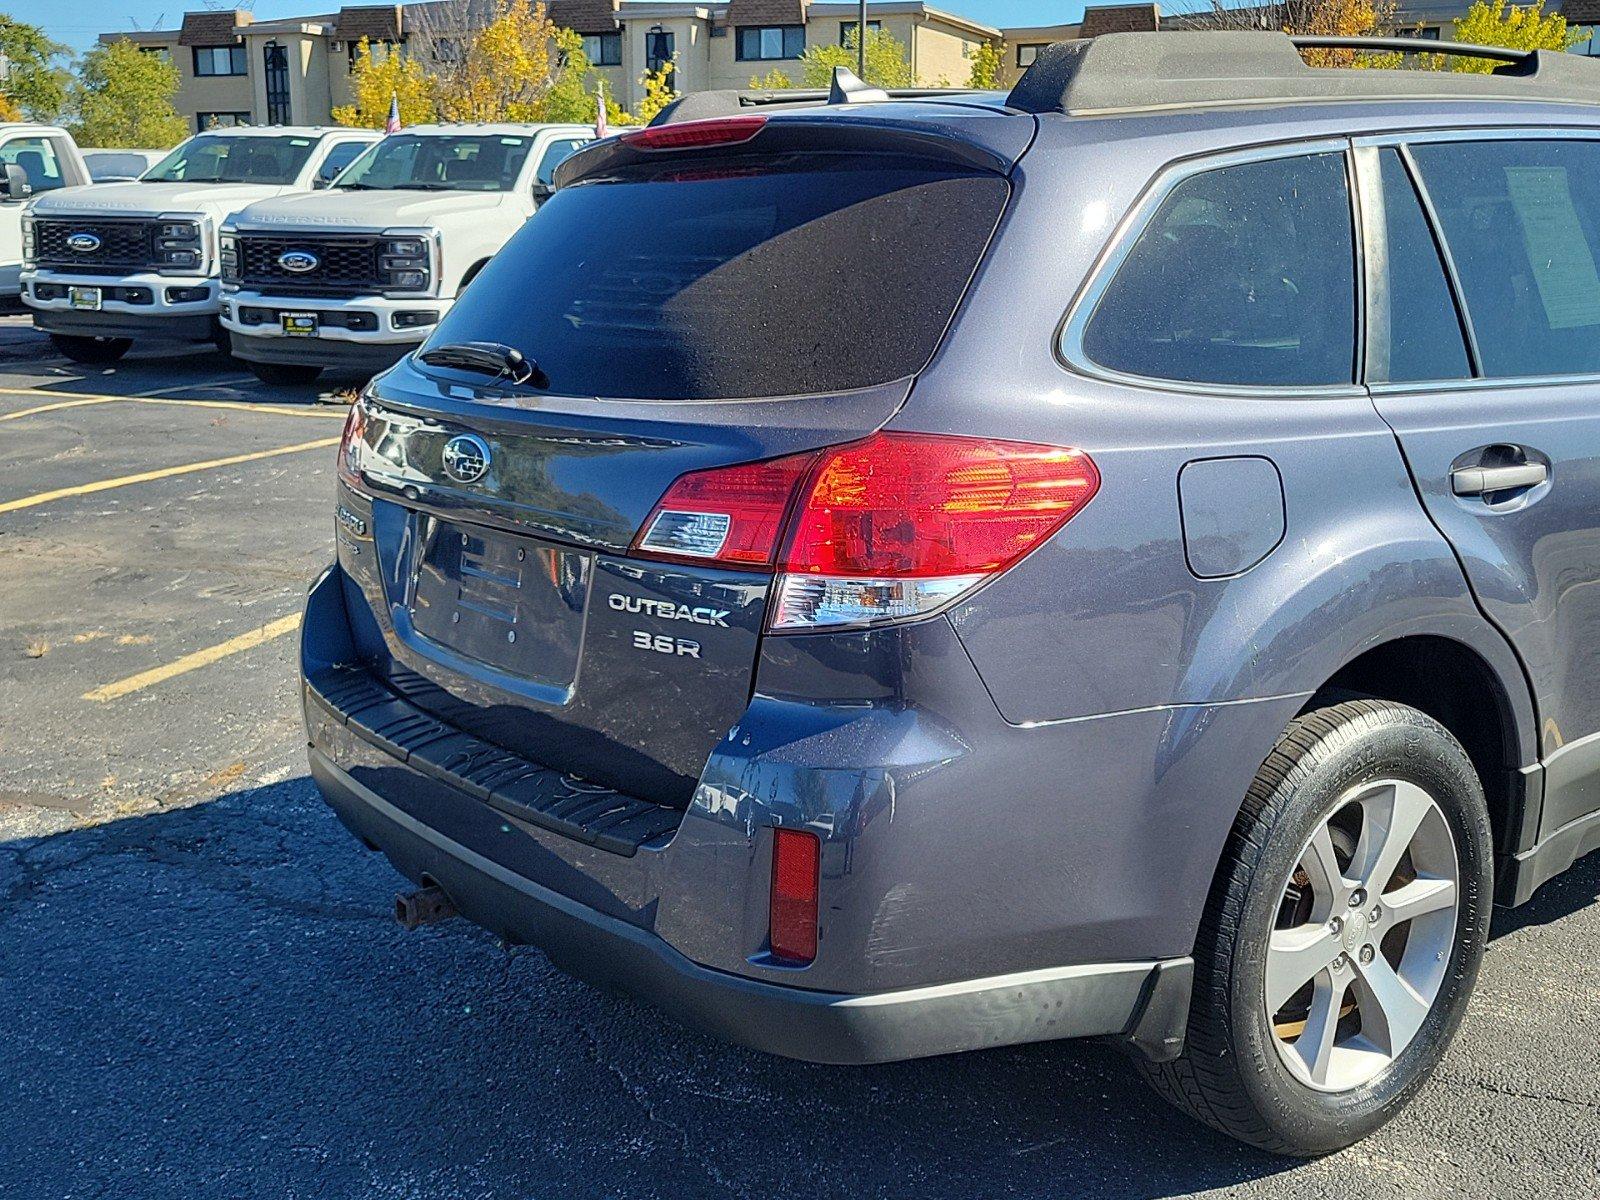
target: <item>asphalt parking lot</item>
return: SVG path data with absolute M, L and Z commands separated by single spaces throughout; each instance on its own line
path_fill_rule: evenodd
M 344 833 L 307 779 L 295 700 L 294 628 L 305 585 L 331 555 L 333 456 L 344 408 L 331 388 L 266 389 L 221 355 L 171 347 L 142 348 L 114 369 L 73 368 L 15 316 L 0 318 L 0 1013 L 0 1196 L 15 1200 L 111 1197 L 427 1198 L 528 1197 L 1591 1197 L 1600 1196 L 1600 856 L 1593 856 L 1523 909 L 1500 915 L 1471 1018 L 1438 1077 L 1400 1122 L 1352 1151 L 1304 1164 L 1247 1151 L 1167 1110 L 1112 1049 L 1053 1044 L 853 1071 L 806 1066 L 725 1047 L 562 976 L 535 949 L 507 949 L 459 920 L 406 935 L 389 916 L 401 879 Z

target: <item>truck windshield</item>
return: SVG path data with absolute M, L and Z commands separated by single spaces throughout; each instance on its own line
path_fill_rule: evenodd
M 202 134 L 185 141 L 143 176 L 142 182 L 251 183 L 270 185 L 286 185 L 295 182 L 316 144 L 315 138 L 288 136 L 249 136 Z
M 383 139 L 350 165 L 333 183 L 336 188 L 436 190 L 512 191 L 532 146 L 532 137 L 492 134 L 439 136 L 396 134 Z

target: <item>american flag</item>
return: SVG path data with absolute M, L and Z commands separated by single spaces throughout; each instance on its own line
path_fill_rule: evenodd
M 608 130 L 604 89 L 604 79 L 597 81 L 597 116 L 595 124 L 596 138 L 605 138 L 608 134 Z
M 397 94 L 392 94 L 391 104 L 384 128 L 385 134 L 394 134 L 401 130 L 401 120 Z

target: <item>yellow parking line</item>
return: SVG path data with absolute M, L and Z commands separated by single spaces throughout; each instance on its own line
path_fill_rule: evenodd
M 234 465 L 307 450 L 326 448 L 336 445 L 341 440 L 335 436 L 278 448 L 237 455 L 130 475 L 51 491 L 0 503 L 0 514 L 28 508 L 59 500 L 210 469 Z
M 87 701 L 105 702 L 125 696 L 211 664 L 231 655 L 251 649 L 299 628 L 301 615 L 296 613 L 210 647 L 183 656 L 169 663 L 94 689 L 80 697 Z
M 76 398 L 2 415 L 0 420 L 8 420 L 64 408 L 117 402 L 233 409 L 241 411 L 290 416 L 344 420 L 347 414 L 344 404 L 313 408 L 194 398 L 97 394 L 78 394 Z M 0 387 L 0 395 L 40 395 L 36 389 L 19 389 Z
M 301 417 L 331 418 L 343 421 L 348 416 L 345 407 L 296 408 L 284 406 L 273 406 L 236 401 L 141 396 L 123 398 L 135 403 L 158 405 L 172 405 L 229 409 L 242 411 Z
M 63 409 L 104 404 L 121 399 L 122 397 L 94 395 L 56 402 L 7 413 L 0 414 L 0 422 L 18 419 L 24 417 Z M 3 394 L 32 395 L 39 393 L 4 390 Z

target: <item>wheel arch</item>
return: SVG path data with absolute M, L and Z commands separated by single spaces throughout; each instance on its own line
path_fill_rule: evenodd
M 1469 641 L 1458 635 L 1418 632 L 1395 637 L 1352 653 L 1313 693 L 1300 711 L 1308 711 L 1356 695 L 1391 701 L 1418 709 L 1443 725 L 1462 743 L 1478 772 L 1489 806 L 1499 856 L 1526 849 L 1536 830 L 1538 811 L 1536 714 L 1521 665 L 1503 641 L 1493 634 Z
M 487 265 L 492 256 L 483 256 L 469 266 L 463 275 L 457 289 L 458 296 Z

